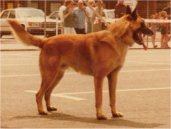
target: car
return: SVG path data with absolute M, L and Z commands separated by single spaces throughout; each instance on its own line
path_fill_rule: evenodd
M 59 13 L 59 11 L 54 11 L 48 16 L 50 19 L 54 19 L 58 18 L 58 20 L 60 20 Z
M 115 10 L 113 9 L 105 9 L 103 10 L 104 14 L 104 18 L 105 22 L 110 24 L 111 23 L 115 21 L 116 20 L 115 17 Z
M 0 34 L 1 38 L 2 36 L 7 34 L 11 34 L 11 31 L 7 21 L 7 19 L 16 19 L 26 31 L 32 34 L 41 35 L 43 35 L 45 31 L 46 33 L 46 34 L 51 36 L 56 34 L 56 24 L 59 25 L 61 24 L 61 21 L 59 20 L 52 19 L 48 17 L 46 17 L 44 12 L 42 10 L 34 8 L 28 7 L 18 7 L 20 8 L 9 9 L 3 10 L 0 15 Z

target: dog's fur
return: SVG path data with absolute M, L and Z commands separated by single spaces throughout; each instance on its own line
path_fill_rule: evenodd
M 39 63 L 42 80 L 41 84 L 40 89 L 36 95 L 36 100 L 39 114 L 43 115 L 47 114 L 43 109 L 42 100 L 45 96 L 46 106 L 48 111 L 54 111 L 58 109 L 51 107 L 50 100 L 50 96 L 54 88 L 59 82 L 63 76 L 65 71 L 69 67 L 71 67 L 77 71 L 84 74 L 90 75 L 94 77 L 96 107 L 96 111 L 97 119 L 101 120 L 106 118 L 102 111 L 102 93 L 103 81 L 106 76 L 108 78 L 109 86 L 109 90 L 110 102 L 111 110 L 113 117 L 120 117 L 123 115 L 117 112 L 115 107 L 116 103 L 116 90 L 117 76 L 119 71 L 124 63 L 126 54 L 129 46 L 133 46 L 134 42 L 142 43 L 142 40 L 138 40 L 135 34 L 141 32 L 146 34 L 151 35 L 152 33 L 147 27 L 145 32 L 142 31 L 145 26 L 143 19 L 139 16 L 137 16 L 135 9 L 132 13 L 128 6 L 127 11 L 128 14 L 124 16 L 114 23 L 110 25 L 107 29 L 102 31 L 88 34 L 84 35 L 79 35 L 73 34 L 61 35 L 48 38 L 40 38 L 32 35 L 28 33 L 21 27 L 19 23 L 13 20 L 8 20 L 9 23 L 16 35 L 20 40 L 29 45 L 33 45 L 39 47 L 41 50 Z

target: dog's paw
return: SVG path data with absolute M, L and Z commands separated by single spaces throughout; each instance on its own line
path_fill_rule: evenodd
M 52 111 L 57 111 L 57 108 L 53 107 L 47 107 L 47 111 L 51 112 Z
M 114 118 L 123 117 L 123 114 L 119 112 L 115 112 L 117 113 L 112 113 L 112 117 Z
M 39 112 L 39 115 L 48 115 L 48 113 L 47 113 L 43 111 L 44 112 Z
M 97 118 L 97 120 L 107 120 L 107 117 L 104 115 L 98 115 Z

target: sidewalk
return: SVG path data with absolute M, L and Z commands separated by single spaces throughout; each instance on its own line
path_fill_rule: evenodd
M 40 49 L 38 48 L 33 46 L 29 46 L 15 40 L 14 39 L 12 36 L 4 36 L 4 37 L 0 39 L 0 51 L 36 51 L 34 50 L 38 51 Z M 143 46 L 141 45 L 139 45 L 135 43 L 130 49 L 143 49 Z M 157 34 L 156 39 L 156 44 L 158 47 L 159 49 L 160 47 L 160 34 Z M 152 46 L 151 40 L 152 39 L 148 38 L 148 49 L 153 49 L 153 44 Z M 147 45 L 147 38 L 144 39 L 146 40 L 144 40 Z
M 39 50 L 39 48 L 32 46 L 25 45 L 21 43 L 2 43 L 1 41 L 0 46 L 0 51 L 32 51 Z
M 0 39 L 0 51 L 32 51 L 39 50 L 39 48 L 32 46 L 26 45 L 21 42 L 18 41 L 13 38 L 13 36 L 5 36 L 1 38 Z

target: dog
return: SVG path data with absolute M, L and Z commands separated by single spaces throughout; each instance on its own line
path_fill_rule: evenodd
M 40 53 L 39 64 L 41 76 L 42 80 L 40 88 L 36 95 L 36 99 L 38 111 L 40 115 L 48 115 L 43 109 L 42 101 L 44 96 L 45 100 L 47 109 L 49 112 L 58 110 L 56 108 L 51 106 L 50 99 L 52 91 L 62 78 L 66 69 L 69 67 L 71 67 L 78 72 L 88 75 L 92 75 L 94 79 L 95 95 L 95 100 L 96 116 L 98 120 L 105 120 L 108 118 L 103 114 L 102 107 L 102 97 L 103 81 L 106 76 L 108 80 L 111 112 L 113 117 L 123 117 L 122 113 L 117 112 L 116 107 L 116 91 L 117 77 L 120 70 L 123 66 L 128 49 L 131 46 L 136 42 L 140 45 L 144 45 L 142 35 L 146 35 L 150 36 L 154 34 L 145 24 L 144 19 L 140 17 L 137 13 L 136 9 L 132 11 L 128 5 L 127 7 L 127 13 L 117 21 L 109 25 L 106 30 L 103 30 L 99 32 L 95 32 L 87 34 L 82 35 L 72 34 L 63 34 L 47 38 L 42 38 L 34 36 L 25 31 L 22 27 L 17 21 L 13 20 L 8 20 L 8 22 L 17 37 L 24 43 L 29 45 L 33 45 L 39 47 L 41 51 Z

